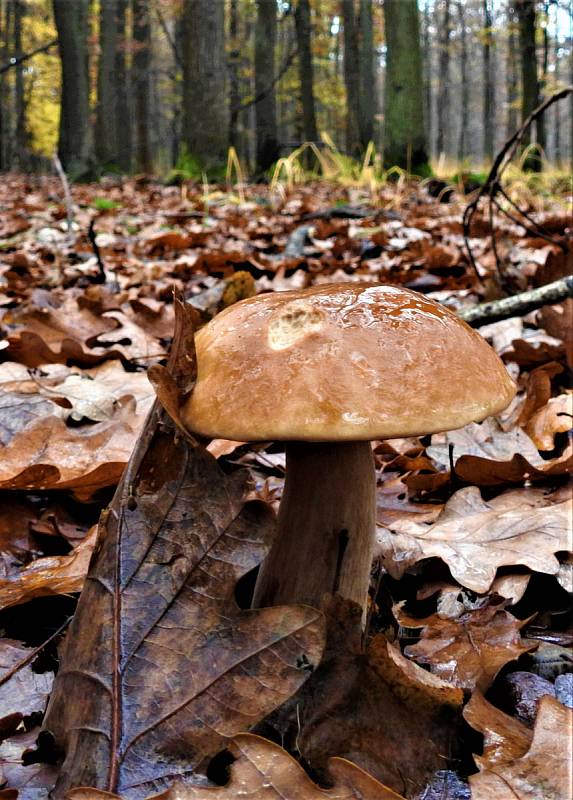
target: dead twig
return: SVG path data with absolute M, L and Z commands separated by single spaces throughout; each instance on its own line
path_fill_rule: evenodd
M 573 296 L 573 276 L 569 276 L 526 292 L 484 303 L 458 311 L 458 315 L 472 327 L 476 327 L 495 322 L 515 316 L 522 316 L 545 305 L 558 303 Z
M 97 235 L 95 229 L 95 218 L 91 218 L 88 230 L 88 239 L 92 247 L 98 266 L 99 271 L 98 275 L 93 277 L 91 283 L 104 284 L 106 280 L 105 266 L 101 257 L 101 253 L 97 241 Z
M 56 38 L 46 44 L 39 47 L 34 50 L 17 57 L 11 58 L 8 63 L 0 67 L 0 74 L 2 74 L 15 67 L 16 67 L 30 59 L 36 55 L 47 51 L 58 43 L 58 39 Z
M 68 180 L 58 155 L 56 152 L 53 157 L 53 163 L 56 171 L 61 181 L 63 186 L 66 210 L 67 226 L 68 234 L 71 234 L 73 225 L 73 204 L 71 192 Z
M 503 287 L 504 278 L 501 266 L 501 261 L 497 247 L 493 215 L 493 205 L 497 207 L 499 211 L 515 222 L 515 218 L 509 214 L 497 200 L 495 195 L 500 194 L 535 228 L 534 233 L 565 249 L 565 244 L 544 232 L 541 226 L 511 200 L 501 186 L 501 176 L 515 155 L 524 136 L 531 124 L 538 118 L 553 104 L 563 99 L 573 92 L 573 86 L 568 86 L 549 97 L 535 109 L 531 113 L 516 132 L 509 138 L 498 153 L 485 182 L 473 199 L 465 209 L 463 217 L 463 235 L 470 263 L 479 281 L 481 281 L 476 262 L 469 240 L 472 219 L 478 208 L 481 200 L 487 196 L 489 203 L 489 219 L 492 247 L 495 257 L 497 270 L 501 286 Z M 528 233 L 533 233 L 526 225 L 519 222 Z

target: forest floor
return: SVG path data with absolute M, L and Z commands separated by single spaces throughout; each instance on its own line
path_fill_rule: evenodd
M 175 329 L 174 289 L 193 306 L 201 323 L 235 301 L 262 291 L 280 291 L 339 281 L 372 281 L 411 288 L 457 310 L 499 295 L 499 278 L 486 212 L 476 214 L 469 234 L 478 271 L 471 268 L 462 236 L 462 215 L 469 198 L 451 192 L 432 198 L 427 186 L 400 181 L 374 190 L 318 182 L 293 188 L 172 186 L 134 178 L 72 187 L 71 220 L 57 179 L 9 176 L 0 185 L 0 783 L 0 797 L 44 797 L 56 779 L 57 765 L 38 762 L 34 747 L 58 665 L 58 657 L 94 548 L 98 516 L 107 508 L 156 396 L 145 372 L 152 365 L 165 363 Z M 573 664 L 569 608 L 573 582 L 571 539 L 572 395 L 569 376 L 573 361 L 573 299 L 479 328 L 501 357 L 518 385 L 518 396 L 500 416 L 444 434 L 373 443 L 378 479 L 378 532 L 368 629 L 362 640 L 353 627 L 351 610 L 338 599 L 328 605 L 329 637 L 322 663 L 309 680 L 315 695 L 300 688 L 301 677 L 286 676 L 272 704 L 257 706 L 252 688 L 232 689 L 242 712 L 240 725 L 223 702 L 209 711 L 212 727 L 238 737 L 232 746 L 218 734 L 205 743 L 190 732 L 184 743 L 205 762 L 229 746 L 235 757 L 212 762 L 208 773 L 222 788 L 193 787 L 176 797 L 219 798 L 242 796 L 304 798 L 462 798 L 509 800 L 569 799 Z M 514 294 L 573 273 L 571 201 L 528 196 L 516 198 L 542 229 L 532 237 L 518 223 L 495 214 L 496 240 L 507 290 Z M 207 446 L 228 477 L 241 465 L 249 471 L 252 497 L 278 507 L 285 468 L 284 448 L 276 443 L 252 445 L 216 439 Z M 226 578 L 241 607 L 248 609 L 253 570 L 264 554 L 260 541 L 242 556 L 247 577 L 237 582 L 240 572 Z M 306 703 L 295 725 L 270 709 L 299 692 Z M 165 786 L 155 777 L 138 793 L 117 793 L 142 799 Z M 225 666 L 210 679 L 223 693 Z M 362 767 L 369 776 L 343 761 L 326 762 L 339 755 Z M 256 635 L 265 640 L 265 622 L 262 616 Z M 253 727 L 265 740 L 240 733 Z

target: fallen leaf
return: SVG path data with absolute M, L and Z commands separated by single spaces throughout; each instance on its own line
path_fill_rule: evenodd
M 477 487 L 465 487 L 452 496 L 435 522 L 429 526 L 409 520 L 398 521 L 388 528 L 377 528 L 377 552 L 385 567 L 393 577 L 399 578 L 409 566 L 424 558 L 439 557 L 448 565 L 453 576 L 459 583 L 478 593 L 485 593 L 490 589 L 498 568 L 504 566 L 524 565 L 535 571 L 556 574 L 559 569 L 559 563 L 554 554 L 570 548 L 571 501 L 535 508 L 521 504 L 517 496 L 513 507 L 497 509 L 483 500 Z
M 70 555 L 39 558 L 26 567 L 5 577 L 0 577 L 0 609 L 5 608 L 27 602 L 37 597 L 58 594 L 76 593 L 81 591 L 96 539 L 96 530 L 94 527 L 89 534 L 80 542 Z
M 512 743 L 517 754 L 511 760 L 503 758 L 488 766 L 477 774 L 469 777 L 473 800 L 542 800 L 570 800 L 571 790 L 573 755 L 572 751 L 573 733 L 573 711 L 551 697 L 544 697 L 540 702 L 530 747 L 524 754 L 518 755 L 520 744 Z M 513 732 L 505 730 L 495 731 L 495 736 L 511 737 Z
M 568 432 L 573 427 L 573 394 L 567 393 L 549 399 L 547 404 L 532 414 L 528 421 L 525 429 L 538 449 L 544 451 L 554 450 L 555 443 L 554 439 L 557 433 Z
M 463 716 L 470 726 L 481 733 L 484 738 L 482 755 L 474 755 L 474 760 L 480 770 L 492 768 L 498 765 L 507 763 L 524 755 L 530 747 L 533 736 L 532 731 L 516 719 L 503 712 L 487 701 L 481 692 L 476 689 L 463 712 Z
M 176 784 L 165 792 L 154 796 L 155 800 L 228 800 L 239 797 L 251 797 L 260 800 L 372 800 L 405 800 L 402 797 L 383 785 L 350 761 L 340 758 L 332 758 L 329 763 L 329 769 L 335 785 L 329 789 L 320 788 L 309 777 L 295 759 L 275 743 L 252 734 L 244 733 L 234 737 L 228 748 L 236 759 L 231 767 L 229 784 L 222 787 L 208 787 Z M 67 800 L 110 800 L 119 796 L 102 791 L 81 788 L 68 791 Z
M 297 690 L 310 674 L 303 666 L 318 663 L 323 649 L 324 625 L 321 612 L 303 605 L 240 611 L 233 596 L 237 580 L 261 561 L 275 524 L 274 513 L 260 501 L 245 502 L 245 474 L 224 475 L 214 457 L 179 434 L 157 402 L 144 428 L 110 508 L 101 521 L 98 542 L 84 590 L 65 643 L 65 650 L 44 724 L 65 756 L 53 797 L 61 798 L 74 786 L 90 785 L 133 798 L 169 785 L 177 778 L 190 780 L 223 745 L 223 739 L 253 725 Z M 185 308 L 176 311 L 180 321 L 168 367 L 181 392 L 195 370 L 186 344 Z
M 428 665 L 432 673 L 458 687 L 472 690 L 476 688 L 484 691 L 490 686 L 500 669 L 507 663 L 534 648 L 535 644 L 525 644 L 518 633 L 525 623 L 517 619 L 503 609 L 492 605 L 469 612 L 454 620 L 442 619 L 436 615 L 428 620 L 421 620 L 422 624 L 430 622 L 423 628 L 420 641 L 405 648 L 405 655 L 424 665 Z
M 5 738 L 7 730 L 6 726 L 8 717 L 12 717 L 12 724 L 8 725 L 8 730 L 17 728 L 19 723 L 23 718 L 35 713 L 43 713 L 51 690 L 54 676 L 52 672 L 37 673 L 33 671 L 29 657 L 35 651 L 31 648 L 24 647 L 20 642 L 7 639 L 0 639 L 0 731 Z

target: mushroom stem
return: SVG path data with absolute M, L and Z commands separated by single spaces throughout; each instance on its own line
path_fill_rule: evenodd
M 318 607 L 324 593 L 337 593 L 356 602 L 366 609 L 375 534 L 376 484 L 373 456 L 370 442 L 320 443 L 289 442 L 286 446 L 286 480 L 278 518 L 278 534 L 262 566 L 256 584 L 253 602 L 254 607 L 294 603 L 305 603 Z

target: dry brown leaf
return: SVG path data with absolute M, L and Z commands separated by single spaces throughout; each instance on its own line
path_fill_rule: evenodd
M 549 399 L 546 405 L 534 412 L 528 421 L 525 429 L 538 449 L 544 451 L 553 450 L 555 445 L 554 439 L 557 433 L 570 431 L 573 424 L 573 394 L 567 393 Z
M 52 672 L 37 673 L 33 671 L 31 664 L 27 659 L 34 653 L 33 649 L 24 647 L 20 642 L 7 639 L 0 639 L 0 730 L 1 738 L 5 737 L 8 731 L 15 730 L 22 719 L 34 713 L 43 713 L 51 690 L 54 676 Z
M 485 699 L 482 693 L 476 690 L 462 712 L 465 719 L 471 727 L 480 732 L 484 738 L 482 756 L 474 755 L 474 760 L 480 770 L 487 769 L 509 762 L 524 755 L 529 748 L 533 737 L 532 731 L 516 719 L 506 714 L 494 706 Z
M 0 465 L 0 488 L 21 489 L 71 489 L 85 497 L 102 487 L 117 483 L 128 460 L 143 420 L 135 414 L 135 400 L 127 398 L 112 420 L 82 427 L 70 428 L 59 418 L 52 416 L 37 420 L 15 435 L 7 446 L 1 450 L 2 458 Z
M 297 761 L 275 743 L 252 734 L 244 733 L 234 737 L 228 748 L 237 759 L 232 765 L 229 783 L 222 787 L 210 787 L 176 784 L 165 792 L 147 800 L 227 800 L 240 797 L 248 797 L 264 800 L 405 800 L 401 796 L 384 786 L 367 773 L 351 762 L 341 758 L 332 758 L 329 765 L 334 784 L 329 790 L 318 787 L 304 771 Z M 67 800 L 117 800 L 118 796 L 104 791 L 79 788 L 67 792 Z
M 393 577 L 399 578 L 409 566 L 424 558 L 439 557 L 448 565 L 454 578 L 461 584 L 478 593 L 485 593 L 490 589 L 498 567 L 505 566 L 524 565 L 535 571 L 556 574 L 560 566 L 554 553 L 568 550 L 571 545 L 571 501 L 535 508 L 521 504 L 517 494 L 513 507 L 498 509 L 482 500 L 478 487 L 466 487 L 453 494 L 434 524 L 426 525 L 409 520 L 398 521 L 388 528 L 378 528 L 377 549 L 384 565 Z
M 485 691 L 492 683 L 500 669 L 507 663 L 534 648 L 535 644 L 525 644 L 518 633 L 525 623 L 517 619 L 503 609 L 492 605 L 466 613 L 455 620 L 441 619 L 437 615 L 419 622 L 426 623 L 419 642 L 406 648 L 404 653 L 421 664 L 428 665 L 432 673 L 460 688 Z
M 76 593 L 81 591 L 95 544 L 96 538 L 95 526 L 70 555 L 40 558 L 18 572 L 0 578 L 0 609 L 20 604 L 41 596 Z
M 517 755 L 512 760 L 493 763 L 476 775 L 469 777 L 473 800 L 557 800 L 570 800 L 571 794 L 573 755 L 572 751 L 573 733 L 573 711 L 547 695 L 540 702 L 530 747 L 522 756 Z M 494 736 L 513 736 L 512 732 L 505 728 L 494 732 Z M 504 757 L 511 747 L 519 751 L 519 745 L 515 741 L 504 749 Z M 489 752 L 491 758 L 492 751 L 491 746 Z

